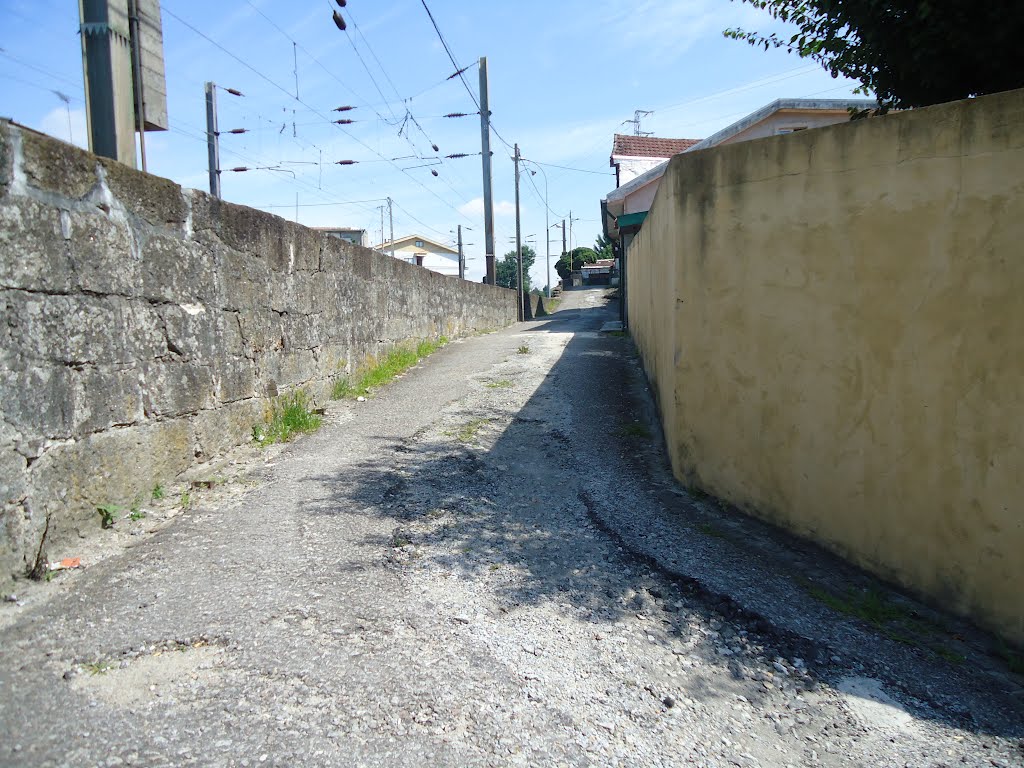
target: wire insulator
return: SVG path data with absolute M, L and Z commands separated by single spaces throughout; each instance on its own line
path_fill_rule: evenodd
M 359 161 L 351 160 L 342 160 L 340 161 L 336 161 L 335 164 L 342 165 L 353 165 L 357 163 Z
M 228 169 L 232 172 L 245 172 L 250 170 L 250 168 L 242 166 L 238 166 L 240 167 L 235 167 Z
M 338 119 L 338 120 L 331 121 L 335 124 L 342 125 L 349 125 L 354 123 L 355 121 L 351 119 Z
M 458 70 L 447 78 L 445 79 L 450 80 L 460 76 L 469 69 L 471 65 L 470 65 Z
M 345 31 L 347 26 L 344 20 L 340 14 L 336 11 L 332 11 L 333 15 L 333 20 L 340 31 Z
M 240 97 L 244 97 L 244 94 L 238 90 L 233 88 L 223 88 L 228 93 Z
M 433 151 L 438 152 L 439 150 L 439 149 L 438 145 L 434 144 L 430 145 L 432 146 Z
M 239 128 L 234 128 L 236 129 L 231 129 L 225 132 L 220 133 L 237 134 L 243 134 L 249 132 L 249 129 Z
M 353 106 L 346 105 L 344 106 L 339 106 L 331 111 L 340 112 L 350 111 L 356 108 Z
M 456 113 L 449 113 L 442 116 L 448 118 L 458 118 L 470 116 L 470 113 L 454 112 Z

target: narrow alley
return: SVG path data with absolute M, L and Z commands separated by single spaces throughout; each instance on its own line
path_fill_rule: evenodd
M 281 448 L 240 452 L 209 491 L 198 490 L 191 509 L 154 509 L 143 532 L 93 557 L 89 568 L 34 585 L 0 610 L 0 766 L 745 766 L 1024 766 L 1024 688 L 975 630 L 895 593 L 827 553 L 682 488 L 670 475 L 651 398 L 629 337 L 599 330 L 618 315 L 618 302 L 606 288 L 567 291 L 554 315 L 452 343 L 367 401 L 335 401 L 320 431 Z

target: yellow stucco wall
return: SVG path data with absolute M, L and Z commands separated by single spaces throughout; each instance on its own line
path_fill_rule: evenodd
M 654 206 L 628 253 L 629 322 L 660 404 L 676 476 L 808 537 L 954 611 L 971 616 L 1016 643 L 1024 643 L 1024 90 L 676 156 L 661 185 Z

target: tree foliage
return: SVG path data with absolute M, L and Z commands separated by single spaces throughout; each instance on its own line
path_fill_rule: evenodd
M 602 233 L 598 235 L 595 245 L 593 249 L 597 254 L 599 259 L 614 259 L 614 249 L 612 239 Z
M 875 95 L 884 109 L 918 107 L 1024 86 L 1024 4 L 1017 2 L 999 2 L 972 0 L 741 0 L 766 11 L 777 20 L 795 25 L 798 31 L 790 37 L 735 29 L 725 30 L 725 35 L 766 49 L 780 48 L 817 61 L 835 77 L 844 76 L 861 82 L 860 92 Z
M 502 259 L 496 262 L 495 269 L 495 281 L 497 285 L 512 288 L 518 288 L 518 263 L 514 249 L 504 255 Z M 523 273 L 525 290 L 529 291 L 531 285 L 530 276 L 530 271 L 536 259 L 536 252 L 529 245 L 522 245 L 523 259 Z
M 568 279 L 572 270 L 578 270 L 584 263 L 593 263 L 597 261 L 600 256 L 593 249 L 585 247 L 578 247 L 568 254 L 563 256 L 556 262 L 555 267 L 557 272 L 562 279 Z

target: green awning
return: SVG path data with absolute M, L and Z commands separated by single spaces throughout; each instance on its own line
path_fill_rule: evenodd
M 619 215 L 616 220 L 618 228 L 622 231 L 628 228 L 638 228 L 646 218 L 648 211 L 643 212 Z

